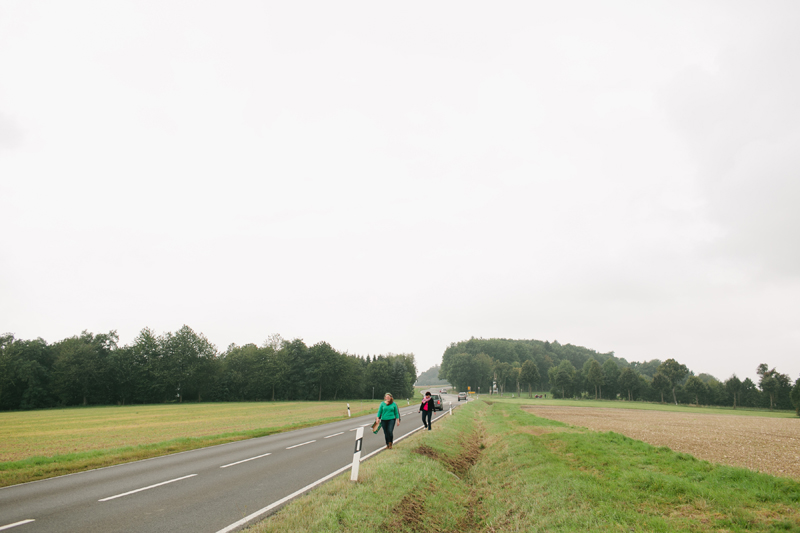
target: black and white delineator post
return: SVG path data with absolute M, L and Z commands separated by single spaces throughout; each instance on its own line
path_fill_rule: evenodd
M 351 416 L 350 405 L 351 404 L 347 403 L 347 409 L 349 419 Z
M 353 462 L 351 470 L 351 481 L 358 481 L 358 476 L 363 438 L 363 427 L 358 427 L 356 434 Z
M 452 403 L 450 400 L 449 405 L 449 414 L 452 415 Z

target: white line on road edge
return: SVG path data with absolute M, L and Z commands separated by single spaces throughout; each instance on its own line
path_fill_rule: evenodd
M 271 455 L 271 453 L 266 453 L 261 455 L 243 460 L 232 463 L 225 465 L 219 467 L 221 468 L 225 468 L 236 465 L 253 460 L 267 456 Z
M 33 519 L 26 519 L 28 520 L 24 520 L 14 523 L 10 524 L 0 527 L 0 531 L 10 529 L 14 527 L 22 525 L 36 521 Z
M 340 435 L 344 433 L 345 432 L 340 432 L 335 434 L 334 434 L 324 437 L 325 439 Z
M 287 502 L 300 495 L 353 467 L 349 464 L 341 468 L 300 489 L 289 495 L 263 508 L 216 532 L 217 533 L 229 533 Z M 361 462 L 387 448 L 384 446 L 359 459 Z M 398 438 L 398 441 L 425 427 L 420 425 L 420 427 Z M 445 415 L 441 415 L 433 420 L 435 421 Z
M 309 441 L 295 445 L 285 448 L 288 449 L 292 449 L 298 447 L 315 442 L 317 441 L 315 440 L 311 440 L 313 441 Z
M 185 479 L 197 476 L 196 474 L 189 475 L 167 481 L 156 484 L 124 493 L 98 500 L 99 502 L 103 502 L 111 500 L 132 494 L 147 490 L 164 485 L 168 484 Z
M 304 493 L 318 485 L 350 469 L 352 465 L 349 464 L 343 467 L 283 498 L 253 513 L 217 532 L 218 533 L 229 533 L 233 531 L 264 514 L 279 506 Z

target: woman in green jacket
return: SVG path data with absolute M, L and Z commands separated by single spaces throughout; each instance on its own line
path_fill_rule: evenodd
M 384 401 L 380 404 L 377 416 L 375 421 L 380 423 L 383 429 L 386 445 L 388 449 L 392 449 L 393 443 L 393 432 L 395 425 L 399 426 L 400 422 L 400 414 L 398 406 L 393 400 L 393 396 L 387 392 L 384 397 Z

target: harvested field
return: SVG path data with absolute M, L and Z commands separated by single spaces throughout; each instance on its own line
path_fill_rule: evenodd
M 132 446 L 150 445 L 181 438 L 193 438 L 225 434 L 233 434 L 263 429 L 287 427 L 295 424 L 346 416 L 346 401 L 332 402 L 234 402 L 92 407 L 9 412 L 0 413 L 0 462 L 24 460 L 33 456 L 50 456 Z M 363 404 L 354 401 L 354 417 Z
M 691 454 L 699 459 L 745 468 L 774 475 L 800 479 L 800 419 L 783 419 L 728 415 L 693 414 L 625 409 L 538 406 L 524 405 L 523 409 L 537 416 L 599 431 L 613 431 L 656 446 L 666 446 L 675 451 Z

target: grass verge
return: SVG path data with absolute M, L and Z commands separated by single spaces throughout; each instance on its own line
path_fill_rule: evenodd
M 360 482 L 351 483 L 347 472 L 247 530 L 253 533 L 296 531 L 500 532 L 509 531 L 800 531 L 800 483 L 739 468 L 712 464 L 662 447 L 656 447 L 613 433 L 594 433 L 530 415 L 512 403 L 478 401 L 463 407 L 453 416 L 441 419 L 433 432 L 420 432 L 362 465 Z
M 271 402 L 267 403 L 229 403 L 77 408 L 22 412 L 0 413 L 0 456 L 5 460 L 0 463 L 0 487 L 216 445 L 283 432 L 340 420 L 346 418 L 346 402 Z M 361 404 L 352 401 L 353 416 L 373 413 L 372 402 Z M 362 406 L 370 409 L 358 410 Z

